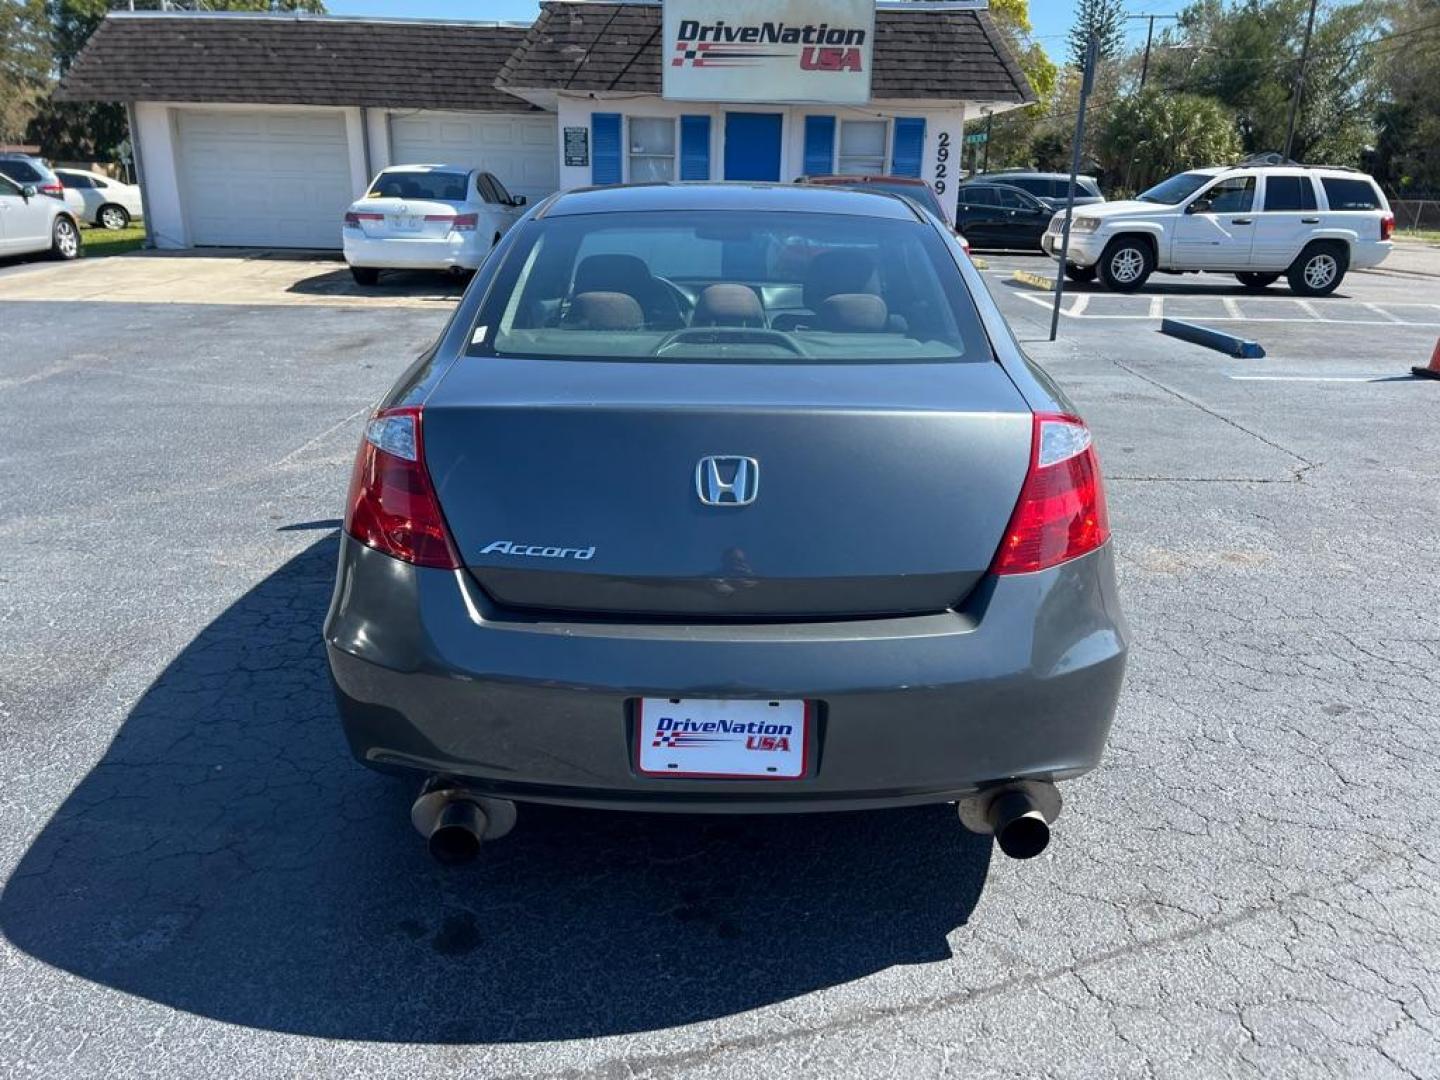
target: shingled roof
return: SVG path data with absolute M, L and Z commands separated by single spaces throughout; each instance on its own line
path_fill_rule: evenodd
M 102 22 L 67 72 L 58 96 L 69 101 L 164 101 L 259 103 L 449 109 L 473 111 L 523 111 L 531 106 L 494 86 L 499 69 L 527 34 L 524 26 L 474 23 L 432 23 L 293 16 L 145 15 L 113 13 Z
M 541 4 L 541 14 L 497 76 L 497 86 L 514 90 L 557 90 L 660 94 L 662 78 L 661 44 L 662 10 L 660 4 L 549 1 Z M 978 100 L 1018 104 L 1034 101 L 1035 95 L 986 9 L 917 8 L 913 10 L 877 9 L 871 94 L 876 99 Z

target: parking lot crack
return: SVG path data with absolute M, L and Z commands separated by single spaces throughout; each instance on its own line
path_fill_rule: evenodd
M 1132 367 L 1117 359 L 1109 358 L 1113 365 L 1169 395 L 1282 453 L 1300 462 L 1303 468 L 1297 470 L 1293 479 L 1299 480 L 1304 473 L 1316 467 L 1317 463 L 1278 442 L 1159 380 Z

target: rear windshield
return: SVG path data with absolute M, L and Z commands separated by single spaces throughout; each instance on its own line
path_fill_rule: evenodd
M 594 214 L 544 218 L 524 224 L 483 304 L 472 339 L 472 354 L 542 358 L 696 362 L 899 363 L 989 359 L 990 352 L 971 299 L 945 239 L 932 225 L 921 222 L 832 214 L 703 211 Z
M 11 159 L 9 160 L 0 160 L 0 171 L 12 179 L 24 183 L 30 183 L 43 180 L 44 176 L 41 172 L 25 161 Z
M 1323 177 L 1321 181 L 1325 192 L 1330 210 L 1375 210 L 1381 207 L 1380 195 L 1371 182 L 1367 180 L 1331 177 Z
M 867 181 L 860 184 L 844 185 L 859 190 L 865 190 L 898 195 L 917 202 L 941 220 L 945 222 L 946 216 L 936 197 L 927 184 L 904 184 L 881 181 Z
M 412 171 L 393 169 L 382 172 L 376 179 L 366 197 L 373 198 L 401 198 L 422 200 L 465 201 L 467 174 L 458 172 Z

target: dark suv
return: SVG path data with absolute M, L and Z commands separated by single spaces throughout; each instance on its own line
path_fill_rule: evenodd
M 1049 209 L 1057 209 L 1064 206 L 1068 189 L 1069 178 L 1068 173 L 1035 172 L 1020 170 L 1001 170 L 977 175 L 965 183 L 980 183 L 1003 184 L 1020 189 L 1035 197 Z M 1089 176 L 1077 176 L 1075 182 L 1074 200 L 1076 207 L 1105 201 L 1095 179 Z

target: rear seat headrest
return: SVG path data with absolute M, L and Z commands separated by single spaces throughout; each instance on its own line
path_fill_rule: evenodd
M 644 315 L 641 307 L 636 299 L 625 293 L 609 291 L 591 291 L 578 294 L 573 298 L 565 322 L 587 329 L 596 330 L 632 330 L 640 328 L 644 322 Z
M 765 319 L 763 305 L 753 289 L 743 285 L 724 283 L 709 285 L 701 293 L 697 301 L 691 325 L 702 326 L 765 326 Z
M 882 331 L 887 329 L 888 308 L 883 299 L 877 295 L 866 293 L 841 293 L 829 297 L 820 304 L 817 314 L 820 327 L 825 330 L 849 332 Z

